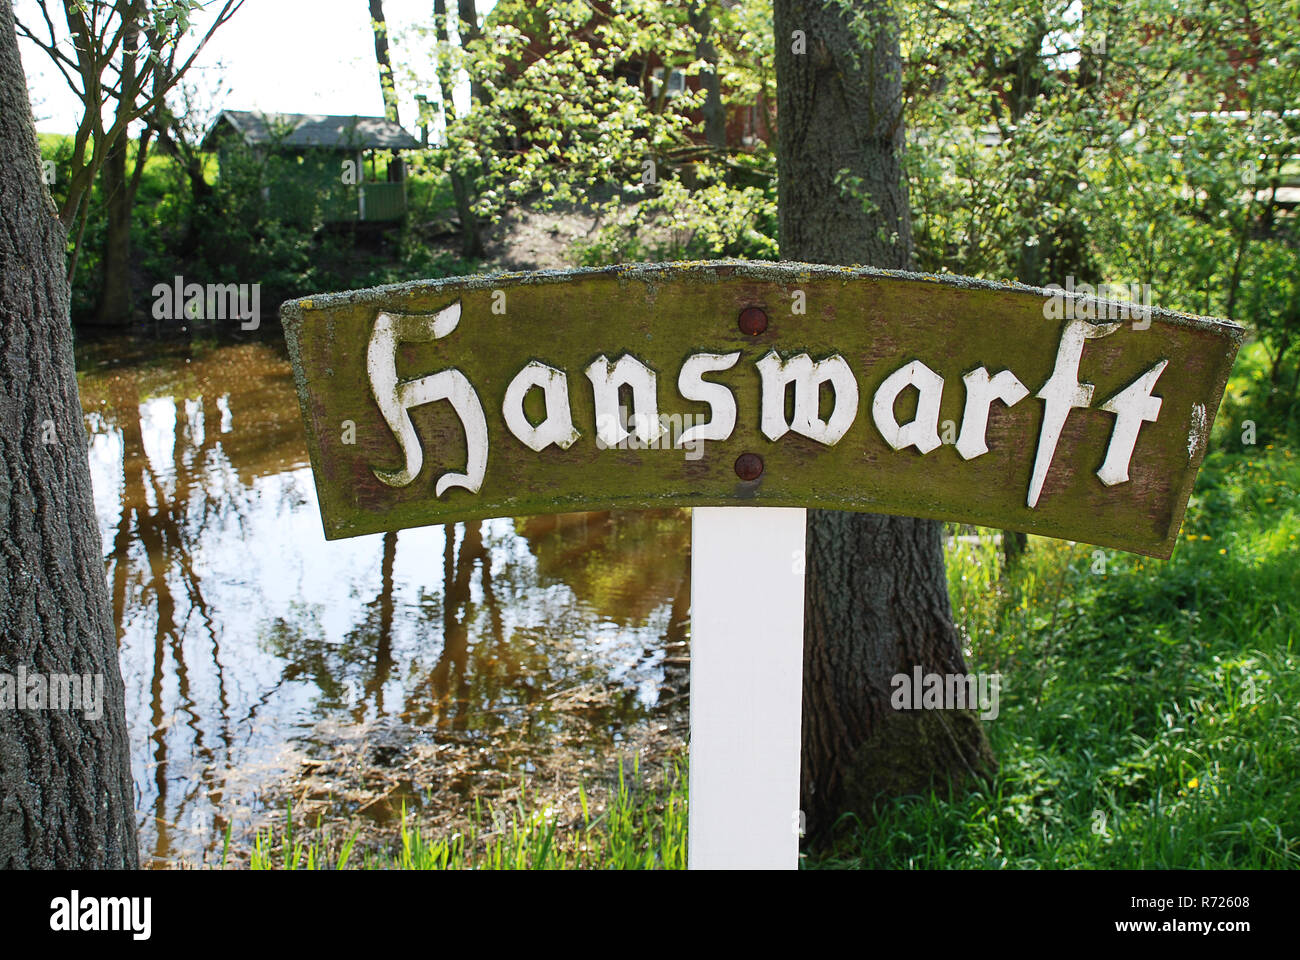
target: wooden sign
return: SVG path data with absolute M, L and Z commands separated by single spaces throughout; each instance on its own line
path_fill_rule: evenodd
M 804 576 L 805 506 L 960 520 L 1113 546 L 1161 557 L 1169 556 L 1243 330 L 1230 323 L 1017 286 L 813 265 L 712 262 L 450 279 L 299 300 L 282 308 L 327 536 L 336 538 L 454 520 L 626 507 L 693 506 L 689 863 L 701 867 L 792 867 L 797 864 Z
M 816 265 L 722 261 L 456 278 L 304 299 L 285 304 L 282 315 L 306 426 L 326 535 L 330 539 L 455 520 L 614 508 L 729 506 L 819 507 L 956 520 L 1110 546 L 1163 558 L 1169 556 L 1243 330 L 1227 322 L 1012 285 Z

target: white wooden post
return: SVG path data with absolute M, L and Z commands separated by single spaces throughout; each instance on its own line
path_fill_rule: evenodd
M 798 508 L 694 508 L 692 535 L 692 600 L 688 867 L 692 869 L 794 869 L 798 866 L 799 796 L 806 509 Z

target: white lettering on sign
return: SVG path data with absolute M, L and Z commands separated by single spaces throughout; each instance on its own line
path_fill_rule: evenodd
M 847 362 L 842 356 L 835 354 L 815 363 L 806 352 L 782 361 L 776 351 L 771 351 L 755 363 L 763 379 L 761 403 L 761 430 L 773 442 L 792 431 L 829 446 L 834 445 L 843 437 L 856 418 L 859 394 L 857 382 Z M 835 394 L 831 415 L 824 421 L 820 416 L 820 388 L 823 383 L 830 383 Z M 787 422 L 785 415 L 786 386 L 794 383 L 794 410 L 792 420 Z
M 683 447 L 705 440 L 727 440 L 735 427 L 737 415 L 736 403 L 732 391 L 724 385 L 703 380 L 703 373 L 730 370 L 737 362 L 741 354 L 737 351 L 727 354 L 696 353 L 687 358 L 679 372 L 678 389 L 683 398 L 690 401 L 707 403 L 710 407 L 710 421 L 687 430 L 678 438 L 678 445 Z
M 401 488 L 413 482 L 423 467 L 424 453 L 409 413 L 412 408 L 447 399 L 459 418 L 466 437 L 467 461 L 465 473 L 442 473 L 434 487 L 437 496 L 456 486 L 477 494 L 485 476 L 489 445 L 487 424 L 480 398 L 466 376 L 455 367 L 416 379 L 398 380 L 395 353 L 402 342 L 430 342 L 450 335 L 461 321 L 461 304 L 457 302 L 434 314 L 414 315 L 380 312 L 367 348 L 367 369 L 373 396 L 402 453 L 404 466 L 396 470 L 372 469 L 378 480 Z M 773 349 L 754 363 L 761 380 L 759 429 L 772 442 L 792 432 L 829 446 L 841 441 L 857 417 L 859 385 L 846 359 L 837 352 L 815 362 L 806 352 L 784 359 Z M 614 362 L 602 354 L 584 369 L 592 386 L 598 447 L 658 450 L 666 419 L 659 416 L 656 371 L 627 351 Z M 507 386 L 501 409 L 507 430 L 521 443 L 539 454 L 552 445 L 566 451 L 582 437 L 573 422 L 567 372 L 534 359 L 522 367 Z M 1078 380 L 1085 341 L 1113 334 L 1121 325 L 1074 319 L 1064 326 L 1051 375 L 1035 395 L 1045 405 L 1026 504 L 1036 507 L 1068 415 L 1074 409 L 1091 407 L 1095 386 Z M 923 456 L 942 446 L 938 428 L 944 378 L 919 360 L 911 360 L 885 378 L 872 397 L 872 419 L 884 440 L 895 451 L 913 447 Z M 676 382 L 681 398 L 709 405 L 709 420 L 684 430 L 670 446 L 698 449 L 703 441 L 724 441 L 732 436 L 738 419 L 735 395 L 727 385 L 705 379 L 705 375 L 733 370 L 742 353 L 696 352 L 684 359 Z M 1163 401 L 1152 392 L 1169 361 L 1163 359 L 1097 408 L 1116 417 L 1098 479 L 1108 487 L 1126 482 L 1142 424 L 1157 421 Z M 995 400 L 1011 408 L 1030 394 L 1028 388 L 1008 369 L 992 375 L 982 365 L 964 375 L 965 406 L 955 450 L 966 461 L 987 454 L 988 419 Z M 896 401 L 907 388 L 917 389 L 917 412 L 907 424 L 899 424 L 895 412 Z M 525 398 L 534 389 L 543 391 L 544 416 L 533 424 L 524 411 Z M 822 386 L 831 386 L 832 401 L 829 416 L 821 417 Z M 631 411 L 628 415 L 619 397 L 625 387 L 631 392 Z M 793 386 L 793 416 L 786 418 L 786 398 Z M 1198 451 L 1194 437 L 1189 440 L 1189 457 Z
M 539 452 L 552 444 L 567 450 L 581 435 L 573 426 L 566 375 L 563 371 L 537 361 L 532 361 L 517 374 L 508 386 L 503 403 L 503 416 L 508 427 L 513 435 L 531 449 Z M 545 418 L 536 427 L 530 423 L 523 410 L 524 397 L 534 388 L 543 390 L 545 406 Z
M 616 447 L 629 436 L 619 415 L 619 391 L 622 386 L 630 386 L 632 394 L 632 411 L 630 418 L 637 441 L 649 448 L 660 436 L 657 395 L 657 377 L 656 372 L 628 353 L 624 353 L 613 365 L 604 354 L 587 367 L 586 373 L 592 384 L 595 404 L 597 437 L 606 448 Z
M 989 452 L 986 440 L 988 418 L 991 405 L 994 400 L 999 400 L 1009 407 L 1014 405 L 1027 396 L 1029 391 L 1019 379 L 1009 370 L 1004 370 L 990 378 L 986 367 L 980 366 L 963 377 L 967 393 L 967 397 L 960 434 L 955 448 L 963 459 L 969 460 Z
M 472 492 L 478 491 L 485 476 L 488 452 L 488 433 L 484 410 L 475 390 L 463 373 L 453 369 L 411 380 L 399 381 L 396 371 L 396 351 L 400 342 L 428 342 L 449 335 L 459 323 L 461 308 L 459 301 L 434 315 L 378 314 L 367 348 L 367 370 L 373 395 L 386 422 L 398 441 L 404 457 L 405 466 L 397 471 L 374 470 L 375 477 L 391 487 L 408 486 L 420 472 L 423 461 L 423 450 L 409 414 L 411 408 L 445 399 L 450 401 L 464 428 L 467 447 L 467 473 L 444 473 L 436 482 L 435 493 L 439 497 L 450 487 L 462 487 Z
M 1112 486 L 1129 480 L 1128 469 L 1142 422 L 1155 422 L 1162 406 L 1162 399 L 1151 395 L 1155 383 L 1167 365 L 1168 360 L 1162 360 L 1131 384 L 1101 405 L 1099 409 L 1116 414 L 1116 421 L 1105 459 L 1097 475 L 1104 485 Z
M 1120 323 L 1096 324 L 1089 321 L 1076 319 L 1067 323 L 1060 342 L 1053 373 L 1035 396 L 1045 401 L 1042 426 L 1026 504 L 1031 508 L 1036 507 L 1062 431 L 1070 411 L 1075 408 L 1085 408 L 1090 405 L 1095 387 L 1092 383 L 1078 383 L 1078 370 L 1085 340 L 1107 336 L 1120 328 Z
M 912 361 L 888 376 L 875 394 L 873 402 L 873 419 L 886 442 L 897 451 L 913 445 L 924 455 L 942 445 L 937 429 L 944 379 L 920 361 Z M 907 387 L 916 387 L 919 393 L 916 415 L 908 424 L 900 426 L 894 414 L 894 407 L 898 397 Z

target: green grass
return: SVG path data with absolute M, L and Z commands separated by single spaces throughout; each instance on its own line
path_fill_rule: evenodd
M 1036 539 L 1015 574 L 1002 578 L 994 544 L 959 544 L 948 557 L 953 609 L 968 638 L 970 669 L 1003 673 L 1000 716 L 987 727 L 1001 769 L 989 788 L 955 798 L 940 792 L 881 803 L 871 827 L 846 818 L 846 837 L 816 866 L 904 868 L 1289 868 L 1300 866 L 1300 531 L 1300 459 L 1280 443 L 1211 452 L 1202 468 L 1175 553 L 1168 563 L 1097 548 Z
M 627 776 L 620 760 L 617 780 L 599 812 L 584 788 L 580 786 L 581 823 L 561 829 L 556 814 L 522 794 L 518 802 L 502 808 L 486 809 L 476 802 L 473 828 L 447 837 L 429 837 L 409 821 L 404 808 L 395 848 L 354 855 L 355 831 L 340 845 L 317 829 L 309 838 L 294 835 L 291 810 L 287 810 L 289 824 L 277 840 L 270 832 L 257 834 L 250 859 L 251 869 L 345 869 L 350 865 L 370 869 L 428 870 L 433 869 L 684 869 L 686 865 L 686 783 L 684 758 L 673 758 L 660 782 L 639 787 L 639 764 Z

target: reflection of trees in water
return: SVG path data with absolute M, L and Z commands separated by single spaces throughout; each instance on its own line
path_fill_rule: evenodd
M 399 535 L 388 533 L 383 538 L 380 591 L 362 607 L 361 616 L 337 643 L 331 640 L 309 611 L 299 610 L 294 618 L 275 619 L 266 637 L 270 649 L 286 662 L 284 678 L 310 680 L 322 693 L 320 709 L 347 709 L 351 720 L 358 723 L 385 715 L 396 715 L 409 724 L 460 733 L 478 729 L 501 703 L 526 692 L 533 677 L 548 666 L 545 648 L 529 649 L 526 635 L 507 638 L 483 523 L 445 525 L 441 590 L 430 595 L 421 591 L 418 620 L 412 625 L 418 637 L 428 638 L 417 647 L 439 651 L 433 664 L 422 663 L 415 651 L 403 677 L 395 653 L 395 584 L 393 575 Z M 387 702 L 385 691 L 393 679 L 403 683 L 398 702 Z M 476 583 L 480 600 L 474 600 Z
M 605 619 L 624 626 L 642 626 L 667 596 L 673 600 L 663 644 L 667 657 L 662 692 L 677 697 L 686 692 L 689 675 L 686 653 L 690 613 L 690 536 L 689 511 L 672 510 L 616 511 L 539 516 L 516 520 L 514 525 L 538 558 L 538 572 L 541 579 L 565 582 L 584 603 Z M 642 656 L 651 656 L 653 651 L 646 648 Z
M 145 767 L 152 763 L 144 836 L 152 830 L 155 861 L 192 850 L 173 827 L 193 812 L 213 818 L 205 849 L 217 850 L 228 820 L 223 810 L 238 788 L 230 779 L 242 762 L 259 712 L 274 711 L 287 683 L 309 682 L 321 693 L 311 708 L 314 719 L 336 711 L 356 723 L 388 715 L 456 737 L 487 735 L 507 724 L 544 741 L 561 721 L 550 715 L 552 697 L 584 684 L 608 685 L 607 665 L 584 653 L 593 614 L 625 629 L 643 628 L 667 598 L 674 598 L 667 639 L 645 634 L 645 648 L 683 642 L 688 615 L 689 530 L 682 511 L 577 515 L 536 518 L 509 525 L 472 523 L 445 527 L 441 584 L 401 607 L 394 578 L 399 536 L 384 535 L 375 559 L 380 575 L 377 594 L 356 602 L 354 621 L 341 637 L 327 635 L 315 607 L 297 602 L 262 624 L 260 647 L 283 662 L 277 678 L 249 690 L 250 673 L 239 668 L 237 638 L 222 635 L 227 611 L 206 596 L 198 560 L 227 545 L 233 530 L 247 538 L 234 549 L 255 551 L 279 532 L 259 527 L 257 482 L 305 465 L 301 422 L 288 365 L 269 348 L 251 346 L 222 349 L 183 365 L 86 376 L 81 384 L 89 432 L 120 439 L 120 512 L 105 541 L 119 645 L 138 638 L 153 659 L 141 681 L 149 687 Z M 644 712 L 630 688 L 583 720 L 612 727 L 623 725 Z M 155 415 L 170 407 L 176 418 L 167 445 L 147 456 L 143 401 Z M 287 485 L 283 510 L 295 510 L 302 503 Z M 537 559 L 536 570 L 519 547 L 521 535 Z M 207 583 L 207 594 L 224 599 L 221 583 Z M 563 582 L 573 591 L 557 594 L 546 586 Z
M 568 584 L 582 601 L 606 619 L 622 625 L 642 625 L 665 598 L 678 595 L 682 583 L 689 581 L 690 529 L 686 510 L 656 510 L 652 511 L 617 511 L 539 516 L 515 520 L 516 531 L 527 540 L 538 559 L 539 577 Z
M 131 591 L 133 607 L 152 603 L 155 620 L 150 719 L 155 797 L 153 815 L 156 832 L 155 857 L 166 857 L 170 845 L 168 799 L 169 776 L 167 719 L 164 704 L 165 669 L 169 652 L 174 665 L 179 701 L 202 766 L 198 782 L 191 784 L 179 801 L 175 815 L 178 819 L 200 788 L 218 798 L 224 783 L 221 761 L 228 758 L 232 742 L 219 635 L 194 568 L 191 545 L 199 539 L 210 514 L 206 508 L 195 522 L 187 515 L 194 486 L 206 491 L 206 485 L 193 482 L 192 465 L 212 453 L 214 430 L 205 430 L 203 441 L 190 455 L 185 407 L 172 401 L 176 417 L 172 451 L 172 480 L 169 485 L 150 464 L 145 449 L 138 402 L 131 380 L 120 379 L 112 413 L 122 441 L 121 513 L 108 562 L 111 568 L 112 596 L 120 644 L 124 636 L 128 588 L 139 587 Z M 219 753 L 208 744 L 192 691 L 184 647 L 185 625 L 197 614 L 209 641 L 220 708 Z M 210 397 L 199 403 L 204 411 L 215 409 Z M 135 541 L 143 547 L 143 558 L 131 549 Z M 143 569 L 136 569 L 133 560 L 143 560 Z M 185 621 L 178 624 L 178 606 Z
M 191 390 L 152 402 L 170 404 L 174 417 L 170 448 L 161 464 L 153 465 L 147 455 L 141 413 L 143 398 L 159 389 L 147 372 L 133 371 L 83 379 L 83 400 L 95 413 L 86 420 L 90 434 L 117 434 L 121 444 L 120 512 L 106 557 L 119 645 L 125 640 L 128 621 L 148 609 L 154 620 L 149 723 L 153 778 L 154 858 L 166 859 L 172 850 L 171 824 L 179 822 L 197 800 L 213 805 L 213 845 L 227 823 L 220 811 L 235 740 L 218 613 L 206 600 L 194 557 L 211 524 L 245 523 L 256 478 L 281 471 L 286 462 L 303 458 L 285 439 L 298 414 L 285 365 L 264 348 L 248 347 L 223 352 L 215 359 L 183 368 Z M 193 687 L 184 639 L 197 627 L 209 652 L 216 710 L 215 735 L 207 731 Z M 177 704 L 198 760 L 197 775 L 184 781 L 171 770 L 169 751 L 178 746 L 166 706 L 169 656 L 176 685 Z M 221 433 L 223 418 L 250 429 Z M 175 782 L 183 782 L 179 798 L 170 794 Z M 193 419 L 188 407 L 196 399 Z
M 464 524 L 458 563 L 452 531 L 448 529 L 445 539 L 443 561 L 443 642 L 441 656 L 427 679 L 439 706 L 437 728 L 463 731 L 467 724 L 467 708 L 470 702 L 469 659 L 470 654 L 468 612 L 470 601 L 470 581 L 475 563 L 483 562 L 483 569 L 490 569 L 483 546 L 481 523 Z M 417 713 L 414 721 L 419 722 L 425 718 Z
M 397 533 L 383 534 L 379 560 L 380 588 L 374 597 L 360 605 L 358 621 L 338 641 L 330 637 L 312 609 L 297 604 L 284 615 L 272 618 L 263 632 L 263 642 L 267 649 L 283 662 L 282 682 L 308 681 L 322 693 L 315 706 L 317 712 L 345 711 L 355 723 L 385 714 L 385 688 L 393 676 L 397 664 L 394 652 L 395 589 L 394 572 L 398 541 Z M 354 702 L 353 690 L 362 692 Z
M 582 657 L 592 613 L 626 627 L 642 627 L 668 596 L 674 598 L 667 641 L 682 640 L 689 615 L 689 531 L 679 510 L 659 513 L 579 514 L 539 517 L 515 521 L 515 533 L 523 537 L 537 558 L 537 585 L 561 581 L 570 587 L 577 602 L 566 621 L 548 623 L 540 629 L 519 627 L 506 631 L 492 571 L 492 545 L 484 542 L 482 526 L 465 525 L 457 552 L 449 536 L 444 547 L 444 581 L 442 613 L 443 648 L 438 663 L 428 677 L 426 700 L 417 686 L 407 703 L 407 717 L 414 723 L 433 723 L 441 730 L 492 729 L 511 721 L 541 737 L 556 730 L 547 706 L 553 697 L 581 683 L 605 683 L 606 667 Z M 603 709 L 591 711 L 587 721 L 606 726 L 622 727 L 643 712 L 632 689 L 625 689 Z M 505 601 L 516 606 L 530 601 L 518 591 L 525 576 L 506 564 L 503 571 L 514 592 Z M 483 601 L 473 603 L 471 587 L 476 570 Z M 654 655 L 648 643 L 641 653 L 644 658 Z
M 540 694 L 537 677 L 546 673 L 550 662 L 549 651 L 529 639 L 528 631 L 507 631 L 492 569 L 491 544 L 484 539 L 484 524 L 475 522 L 456 526 L 459 537 L 449 528 L 444 544 L 441 622 L 443 642 L 438 659 L 423 681 L 413 686 L 404 706 L 403 718 L 416 725 L 433 724 L 438 731 L 463 733 L 472 729 L 490 729 L 504 718 L 496 714 L 505 705 L 534 703 Z M 482 603 L 475 604 L 471 585 L 477 570 Z
M 373 673 L 364 686 L 364 695 L 354 712 L 354 719 L 359 722 L 364 719 L 364 703 L 373 700 L 377 714 L 384 713 L 383 689 L 389 678 L 394 664 L 392 649 L 392 635 L 394 610 L 393 579 L 398 534 L 391 532 L 384 535 L 381 565 L 381 590 L 377 598 L 368 605 L 372 609 L 377 608 L 378 627 L 373 659 Z
M 600 616 L 640 628 L 668 598 L 674 598 L 667 638 L 648 637 L 642 655 L 649 658 L 661 641 L 683 643 L 689 615 L 687 528 L 680 511 L 652 516 L 594 514 L 583 527 L 583 517 L 538 518 L 549 539 L 529 542 L 549 572 L 540 579 L 571 584 L 575 595 L 565 600 L 534 588 L 536 575 L 512 558 L 517 535 L 508 531 L 493 542 L 490 522 L 444 526 L 441 591 L 421 595 L 413 629 L 438 656 L 430 667 L 413 653 L 402 676 L 394 651 L 394 562 L 399 538 L 392 534 L 384 536 L 379 593 L 363 605 L 360 619 L 338 642 L 330 639 L 309 609 L 274 620 L 265 637 L 269 649 L 286 662 L 285 680 L 310 680 L 321 692 L 320 709 L 348 709 L 353 722 L 394 714 L 406 723 L 459 735 L 484 735 L 509 724 L 543 737 L 554 728 L 545 717 L 550 696 L 582 683 L 606 681 L 606 666 L 581 655 L 592 611 L 583 594 L 607 603 Z M 629 688 L 603 719 L 622 725 L 642 711 Z M 507 610 L 519 611 L 540 603 L 541 625 L 516 624 L 507 629 Z M 389 702 L 385 692 L 394 680 L 401 682 L 400 703 Z M 540 536 L 534 521 L 523 521 L 526 531 Z

